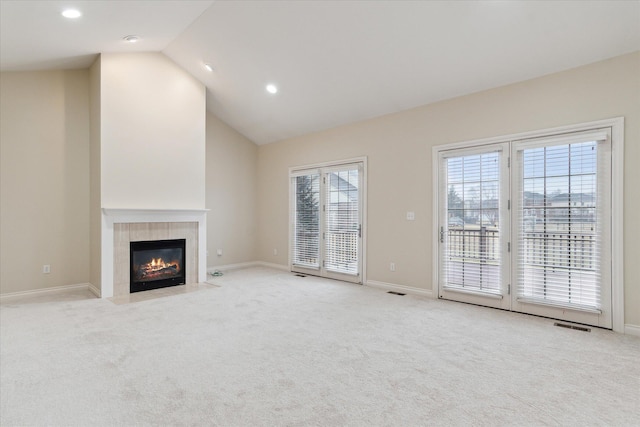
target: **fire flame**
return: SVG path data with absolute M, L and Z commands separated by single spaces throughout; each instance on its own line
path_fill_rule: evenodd
M 165 262 L 160 258 L 157 259 L 153 258 L 151 264 L 152 267 L 158 267 L 162 268 L 166 266 Z
M 166 268 L 174 267 L 173 268 L 179 269 L 179 263 L 176 261 L 169 262 L 165 262 L 162 258 L 152 258 L 151 262 L 147 264 L 145 270 L 150 271 L 157 271 Z

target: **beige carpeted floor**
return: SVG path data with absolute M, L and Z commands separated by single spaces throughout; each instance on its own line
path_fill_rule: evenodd
M 554 327 L 552 320 L 420 297 L 390 295 L 381 290 L 262 268 L 232 271 L 213 281 L 220 287 L 204 287 L 197 291 L 119 305 L 76 291 L 38 297 L 4 299 L 0 309 L 0 425 L 5 426 L 53 425 L 61 426 L 132 425 L 302 426 L 535 425 L 640 425 L 640 339 L 594 328 L 590 333 Z

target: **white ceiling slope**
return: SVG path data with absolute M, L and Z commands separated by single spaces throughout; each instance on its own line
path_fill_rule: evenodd
M 216 1 L 38 1 L 1 1 L 0 62 L 2 69 L 66 68 L 87 66 L 97 52 L 161 51 L 208 86 L 208 109 L 256 143 L 263 144 L 390 113 L 583 65 L 640 49 L 640 1 Z M 78 22 L 49 21 L 62 5 L 74 5 L 86 13 Z M 144 39 L 133 47 L 122 42 L 122 37 L 133 32 Z M 265 92 L 266 83 L 278 84 L 279 92 L 274 96 Z M 216 68 L 211 74 L 202 67 L 204 61 Z
M 104 1 L 46 0 L 42 1 L 24 0 L 14 1 L 0 0 L 0 66 L 2 71 L 77 68 L 88 68 L 100 52 L 122 52 L 161 51 L 192 23 L 214 1 L 160 1 L 118 0 Z M 76 20 L 69 20 L 61 16 L 61 11 L 74 7 L 82 12 L 83 16 Z M 140 42 L 133 44 L 124 41 L 123 37 L 134 34 L 142 37 Z

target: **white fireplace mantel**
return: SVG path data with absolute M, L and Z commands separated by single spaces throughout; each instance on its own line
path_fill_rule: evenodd
M 101 298 L 112 297 L 114 292 L 114 224 L 119 223 L 198 222 L 198 282 L 206 282 L 206 235 L 206 216 L 209 209 L 140 209 L 118 208 L 102 208 L 102 249 L 101 264 L 102 268 L 101 275 Z
M 201 209 L 197 210 L 191 209 L 137 209 L 115 208 L 103 208 L 102 210 L 105 216 L 113 219 L 112 223 L 121 223 L 125 222 L 129 223 L 142 222 L 175 222 L 196 221 L 208 212 L 208 209 Z

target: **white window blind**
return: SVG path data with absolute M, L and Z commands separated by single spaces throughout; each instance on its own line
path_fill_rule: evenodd
M 484 293 L 497 295 L 501 293 L 501 228 L 500 202 L 501 150 L 494 148 L 484 148 L 480 150 L 464 150 L 445 154 L 441 161 L 440 194 L 446 197 L 442 204 L 445 210 L 440 212 L 444 217 L 444 225 L 440 235 L 444 248 L 442 262 L 443 283 L 444 289 Z
M 309 173 L 311 174 L 300 175 L 292 177 L 295 194 L 294 215 L 293 221 L 294 227 L 292 235 L 293 241 L 293 264 L 309 268 L 319 268 L 319 248 L 320 243 L 319 238 L 320 216 L 320 177 L 319 173 Z
M 517 272 L 518 301 L 529 303 L 566 307 L 570 309 L 599 312 L 602 304 L 601 289 L 607 279 L 606 264 L 607 243 L 610 239 L 608 212 L 610 204 L 610 138 L 608 130 L 545 139 L 519 142 L 515 145 L 519 171 L 519 194 L 517 218 L 518 235 Z
M 360 162 L 346 163 L 323 164 L 290 171 L 290 244 L 292 271 L 317 275 L 353 282 L 361 282 L 363 247 L 362 243 L 364 163 Z
M 333 171 L 326 173 L 325 178 L 327 186 L 325 194 L 326 199 L 325 263 L 324 267 L 329 271 L 346 274 L 354 275 L 358 274 L 358 266 L 360 234 L 360 210 L 359 193 L 360 179 L 358 166 L 353 166 L 347 169 Z

